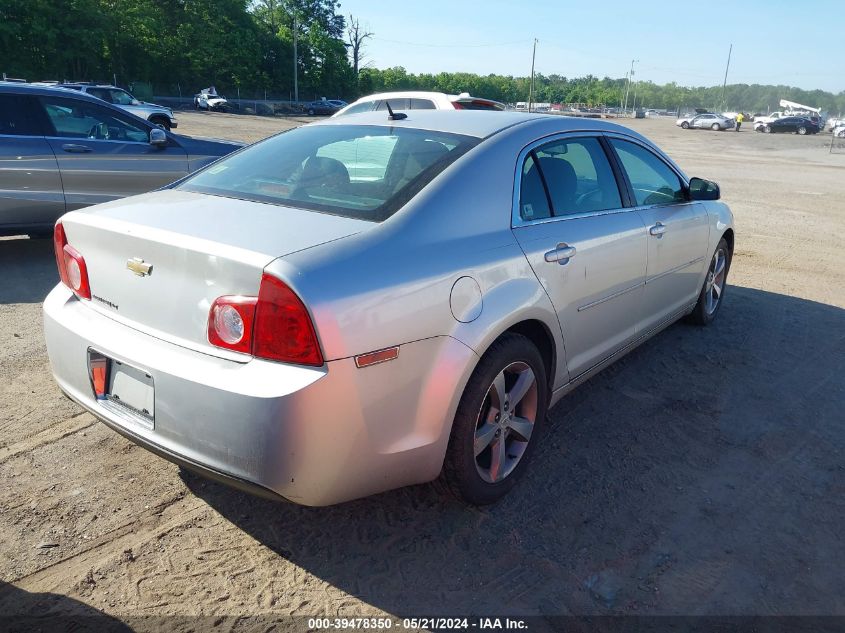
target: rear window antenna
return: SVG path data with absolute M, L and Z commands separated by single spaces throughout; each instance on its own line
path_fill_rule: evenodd
M 389 106 L 389 101 L 385 100 L 385 104 L 387 109 L 389 113 L 389 120 L 403 120 L 407 118 L 407 114 L 402 112 L 394 113 L 390 105 Z

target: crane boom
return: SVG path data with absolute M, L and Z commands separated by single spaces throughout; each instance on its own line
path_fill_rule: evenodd
M 781 99 L 779 103 L 780 107 L 786 108 L 790 110 L 798 110 L 820 113 L 820 109 L 793 102 L 783 99 Z

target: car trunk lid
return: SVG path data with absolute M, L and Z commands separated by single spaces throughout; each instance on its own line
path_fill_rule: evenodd
M 133 328 L 180 345 L 222 357 L 245 361 L 250 357 L 211 346 L 207 338 L 207 323 L 210 306 L 218 297 L 226 295 L 257 296 L 263 269 L 276 258 L 342 238 L 372 227 L 373 223 L 297 209 L 190 192 L 168 190 L 130 198 L 67 214 L 61 219 L 68 241 L 86 260 L 92 296 L 90 307 Z

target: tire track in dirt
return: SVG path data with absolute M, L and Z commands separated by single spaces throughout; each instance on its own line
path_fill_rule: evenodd
M 90 414 L 83 411 L 69 418 L 49 426 L 41 431 L 22 440 L 4 447 L 0 447 L 0 465 L 12 458 L 23 453 L 30 452 L 40 447 L 60 440 L 98 424 L 96 418 Z
M 83 577 L 88 570 L 105 560 L 146 542 L 160 538 L 188 522 L 207 509 L 207 505 L 195 497 L 189 497 L 184 493 L 180 493 L 147 510 L 95 540 L 87 547 L 24 576 L 11 580 L 23 590 L 36 592 L 55 591 L 66 591 L 68 578 Z

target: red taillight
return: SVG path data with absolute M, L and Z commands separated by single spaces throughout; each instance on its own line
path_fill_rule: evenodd
M 54 230 L 54 248 L 61 281 L 81 298 L 91 300 L 91 294 L 86 263 L 81 254 L 68 244 L 65 232 L 61 223 L 57 223 Z
M 268 274 L 263 274 L 260 286 L 253 333 L 253 355 L 262 358 L 292 363 L 318 366 L 324 364 L 314 328 L 307 310 L 297 295 L 280 280 Z
M 319 366 L 324 363 L 314 328 L 307 310 L 297 295 L 280 280 L 270 275 L 263 274 L 258 297 L 226 296 L 218 298 L 211 307 L 208 323 L 208 341 L 218 347 L 246 353 L 250 353 L 259 358 L 290 363 Z
M 209 314 L 208 327 L 208 336 L 209 342 L 216 346 L 250 354 L 252 347 L 252 333 L 257 299 L 253 297 L 233 296 L 224 296 L 217 299 L 212 306 Z

